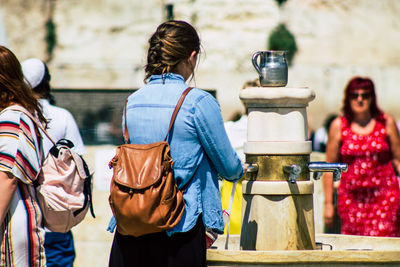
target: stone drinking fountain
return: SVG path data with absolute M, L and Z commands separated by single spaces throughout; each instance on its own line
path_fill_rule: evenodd
M 340 163 L 310 162 L 311 143 L 308 139 L 308 128 L 306 107 L 315 97 L 314 91 L 306 87 L 296 88 L 287 88 L 287 67 L 284 52 L 276 51 L 256 52 L 253 57 L 253 63 L 260 76 L 261 87 L 247 88 L 241 91 L 240 98 L 248 110 L 248 123 L 247 140 L 244 147 L 248 169 L 242 184 L 242 223 L 241 234 L 229 237 L 229 249 L 224 249 L 226 236 L 220 236 L 213 247 L 207 251 L 207 266 L 365 266 L 400 266 L 400 238 L 367 237 L 326 234 L 315 234 L 313 203 L 314 182 L 309 178 L 312 171 L 314 179 L 319 179 L 321 172 L 333 172 L 334 179 L 340 179 L 342 171 L 347 171 L 347 165 Z M 256 64 L 259 56 L 261 64 Z

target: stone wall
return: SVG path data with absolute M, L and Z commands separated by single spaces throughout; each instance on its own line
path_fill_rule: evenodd
M 217 88 L 224 119 L 228 119 L 234 111 L 243 109 L 238 94 L 243 83 L 249 79 L 255 79 L 257 75 L 251 64 L 250 58 L 255 51 L 267 49 L 267 38 L 273 28 L 281 22 L 285 23 L 296 38 L 298 49 L 293 65 L 289 70 L 289 87 L 308 86 L 317 92 L 317 98 L 310 104 L 309 113 L 312 126 L 319 126 L 329 112 L 339 112 L 342 99 L 342 90 L 349 79 L 355 75 L 370 76 L 376 83 L 380 106 L 400 119 L 400 111 L 397 107 L 397 100 L 400 96 L 397 86 L 400 81 L 400 48 L 397 44 L 400 38 L 400 22 L 397 18 L 400 11 L 400 2 L 396 0 L 346 0 L 336 1 L 314 0 L 289 0 L 280 8 L 274 0 L 173 0 L 143 1 L 105 0 L 89 1 L 67 0 L 3 0 L 0 5 L 5 27 L 7 43 L 20 59 L 35 56 L 45 59 L 44 24 L 47 17 L 52 16 L 57 28 L 57 45 L 50 63 L 54 86 L 62 88 L 134 88 L 141 87 L 147 46 L 146 41 L 159 23 L 163 20 L 163 6 L 167 3 L 173 3 L 175 18 L 190 21 L 199 30 L 204 50 L 195 80 L 196 86 L 203 88 Z M 54 8 L 50 16 L 48 5 L 51 1 Z
M 299 52 L 295 59 L 295 65 L 289 72 L 291 84 L 298 84 L 303 83 L 316 91 L 317 97 L 310 105 L 309 111 L 316 126 L 321 120 L 320 116 L 332 112 L 338 112 L 342 103 L 343 88 L 351 77 L 358 75 L 371 77 L 375 82 L 378 98 L 378 102 L 384 110 L 391 113 L 400 119 L 400 110 L 397 104 L 397 100 L 400 96 L 398 85 L 400 81 L 400 47 L 396 44 L 400 37 L 400 22 L 396 15 L 400 10 L 400 2 L 396 1 L 345 0 L 339 1 L 298 1 L 288 0 L 282 11 L 282 18 L 288 23 L 298 42 Z
M 47 17 L 48 4 L 46 0 L 0 0 L 0 11 L 2 15 L 0 18 L 0 27 L 4 32 L 4 36 L 0 36 L 0 44 L 8 46 L 16 55 L 21 60 L 34 56 L 42 59 L 46 59 L 46 45 L 44 40 L 45 36 L 45 24 Z

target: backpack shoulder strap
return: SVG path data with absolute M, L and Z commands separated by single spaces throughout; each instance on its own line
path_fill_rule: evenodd
M 12 105 L 2 110 L 2 112 L 9 110 L 19 111 L 23 113 L 29 117 L 33 122 L 36 126 L 36 127 L 40 129 L 55 146 L 56 144 L 56 142 L 51 138 L 49 134 L 38 120 L 27 110 L 23 107 L 19 105 Z
M 182 94 L 177 104 L 171 117 L 170 123 L 169 126 L 168 131 L 164 139 L 164 141 L 166 141 L 169 133 L 173 125 L 180 108 L 186 96 L 193 87 L 188 87 Z M 127 126 L 127 122 L 126 115 L 127 105 L 128 99 L 126 99 L 124 107 L 124 134 L 123 132 L 124 138 L 126 143 L 129 144 L 129 134 Z
M 128 99 L 126 99 L 124 107 L 124 130 L 123 134 L 125 142 L 125 143 L 129 144 L 129 134 L 127 126 L 127 122 L 126 115 L 127 105 Z
M 177 115 L 184 100 L 187 95 L 193 87 L 188 87 L 182 94 L 175 108 L 171 117 L 170 123 L 169 126 L 168 131 L 164 139 L 164 141 L 166 141 L 170 131 L 171 130 L 174 123 Z
M 40 134 L 39 129 L 49 138 L 54 145 L 56 144 L 38 120 L 27 110 L 23 107 L 19 105 L 12 105 L 2 110 L 1 113 L 5 112 L 6 110 L 10 110 L 19 111 L 23 113 L 29 117 L 37 128 L 37 134 Z M 41 143 L 39 146 L 39 160 L 41 165 L 42 165 L 44 160 L 43 146 Z M 33 184 L 36 188 L 39 184 L 38 178 L 40 174 L 42 166 L 40 166 L 40 170 L 38 171 Z

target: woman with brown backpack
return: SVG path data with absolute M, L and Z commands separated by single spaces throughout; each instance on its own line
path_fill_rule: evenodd
M 149 40 L 149 48 L 147 58 L 145 85 L 129 97 L 126 106 L 126 122 L 130 144 L 150 144 L 162 141 L 166 136 L 173 162 L 172 169 L 176 184 L 183 193 L 184 211 L 177 225 L 164 231 L 136 236 L 122 234 L 117 230 L 115 234 L 111 252 L 109 266 L 206 266 L 206 229 L 222 235 L 224 228 L 218 182 L 218 175 L 230 181 L 236 181 L 241 178 L 244 172 L 244 167 L 230 143 L 225 131 L 220 109 L 216 99 L 209 93 L 197 88 L 191 89 L 182 103 L 170 131 L 168 130 L 173 112 L 184 91 L 189 87 L 186 82 L 194 73 L 200 51 L 200 41 L 196 30 L 188 23 L 181 21 L 168 21 L 161 24 Z M 134 197 L 135 191 L 130 192 Z

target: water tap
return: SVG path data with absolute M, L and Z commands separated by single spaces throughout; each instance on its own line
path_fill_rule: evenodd
M 247 167 L 246 173 L 247 171 L 247 173 L 256 174 L 258 171 L 258 164 L 256 163 L 246 163 Z
M 316 180 L 320 179 L 322 172 L 333 172 L 333 181 L 339 181 L 341 177 L 342 172 L 347 172 L 348 166 L 347 164 L 343 163 L 337 163 L 317 162 L 310 162 L 308 165 L 309 171 L 313 172 L 313 178 Z
M 289 174 L 289 182 L 292 183 L 296 183 L 297 179 L 298 179 L 299 175 L 301 172 L 301 167 L 297 165 L 293 164 L 291 165 L 289 165 L 283 166 L 283 171 L 288 174 Z

